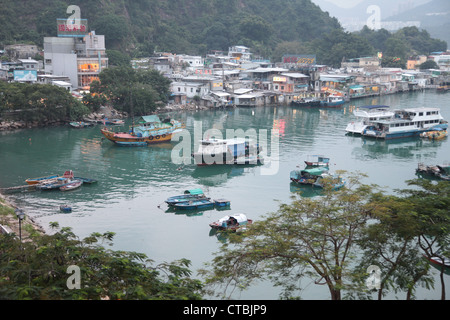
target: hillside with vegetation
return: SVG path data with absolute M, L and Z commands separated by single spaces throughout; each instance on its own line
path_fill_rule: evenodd
M 204 55 L 213 50 L 227 50 L 229 46 L 240 44 L 250 47 L 255 55 L 278 62 L 284 54 L 316 54 L 318 63 L 338 67 L 344 58 L 350 59 L 374 54 L 387 45 L 390 51 L 400 51 L 402 60 L 413 54 L 426 54 L 430 52 L 446 50 L 447 42 L 432 39 L 428 33 L 413 32 L 412 37 L 421 37 L 420 44 L 408 34 L 409 40 L 400 42 L 401 48 L 395 48 L 397 41 L 403 34 L 394 34 L 384 30 L 372 33 L 367 30 L 355 33 L 345 32 L 337 19 L 324 12 L 309 0 L 167 0 L 80 0 L 75 3 L 63 0 L 35 1 L 27 0 L 16 2 L 3 0 L 0 16 L 2 23 L 0 30 L 0 46 L 13 43 L 34 43 L 42 46 L 44 36 L 56 36 L 56 19 L 71 16 L 66 12 L 69 5 L 78 5 L 81 10 L 81 17 L 89 20 L 89 30 L 105 35 L 108 52 L 113 65 L 134 57 L 150 56 L 154 51 L 165 51 L 179 54 Z M 17 24 L 17 20 L 27 22 Z

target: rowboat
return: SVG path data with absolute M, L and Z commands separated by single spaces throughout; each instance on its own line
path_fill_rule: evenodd
M 192 190 L 187 190 L 183 193 L 185 194 L 170 197 L 165 201 L 169 206 L 173 206 L 173 205 L 199 199 L 211 199 L 206 197 L 201 189 L 190 189 Z
M 233 215 L 229 215 L 209 224 L 211 228 L 219 230 L 232 230 L 234 231 L 243 228 L 248 225 L 252 224 L 253 220 L 247 218 L 245 214 L 235 214 Z
M 421 137 L 426 139 L 433 140 L 441 140 L 447 137 L 448 135 L 448 134 L 447 130 L 434 130 L 432 131 L 424 132 L 420 134 Z
M 218 199 L 214 200 L 214 202 L 215 206 L 220 208 L 229 207 L 230 205 L 230 201 L 225 199 Z
M 175 209 L 186 210 L 193 210 L 204 209 L 213 208 L 215 205 L 215 203 L 209 199 L 197 199 L 195 200 L 191 200 L 187 202 L 177 203 L 173 205 Z
M 329 166 L 329 164 L 330 158 L 326 157 L 323 155 L 309 155 L 307 160 L 304 161 L 307 166 L 314 167 L 322 166 L 325 167 Z
M 62 191 L 70 191 L 79 188 L 84 183 L 80 180 L 74 180 L 64 185 L 59 188 Z
M 47 176 L 36 178 L 32 178 L 26 179 L 26 183 L 29 185 L 35 185 L 49 181 L 57 179 L 60 176 L 58 175 L 49 175 L 51 176 Z
M 88 122 L 84 122 L 80 121 L 78 122 L 70 122 L 69 125 L 74 128 L 83 128 L 93 126 L 93 123 Z

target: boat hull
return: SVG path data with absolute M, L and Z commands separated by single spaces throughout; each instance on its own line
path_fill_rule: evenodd
M 59 175 L 54 175 L 50 176 L 37 178 L 31 178 L 26 180 L 26 183 L 29 185 L 34 185 L 42 183 L 46 181 L 47 181 L 59 178 Z
M 102 134 L 109 140 L 114 143 L 121 146 L 144 146 L 166 142 L 170 142 L 172 137 L 172 133 L 157 135 L 145 137 L 140 137 L 134 136 L 128 133 L 123 133 L 125 132 L 118 133 L 105 129 L 101 129 Z

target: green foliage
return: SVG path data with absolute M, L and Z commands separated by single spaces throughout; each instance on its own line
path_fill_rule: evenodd
M 183 259 L 170 263 L 164 263 L 156 266 L 142 253 L 108 250 L 99 244 L 103 242 L 109 243 L 115 234 L 108 232 L 104 234 L 95 233 L 83 240 L 78 240 L 69 228 L 62 228 L 53 235 L 44 235 L 34 236 L 33 241 L 25 242 L 21 245 L 18 239 L 13 235 L 0 235 L 0 297 L 7 300 L 93 300 L 108 299 L 115 300 L 119 299 L 126 300 L 196 300 L 201 299 L 202 286 L 199 281 L 191 278 L 190 261 Z M 70 276 L 67 272 L 69 266 L 77 266 L 80 270 L 80 288 L 70 289 L 68 285 Z M 57 223 L 52 226 L 57 227 Z
M 378 266 L 381 271 L 381 283 L 377 293 L 380 300 L 389 292 L 400 294 L 406 291 L 406 299 L 413 299 L 418 285 L 431 289 L 435 286 L 428 262 L 422 256 L 432 257 L 438 248 L 441 257 L 448 256 L 450 249 L 450 234 L 448 226 L 450 221 L 450 186 L 448 182 L 435 183 L 418 180 L 409 183 L 416 188 L 401 191 L 400 196 L 386 195 L 375 186 L 361 185 L 359 175 L 348 177 L 348 187 L 335 191 L 328 187 L 320 198 L 310 198 L 294 197 L 291 204 L 281 204 L 279 210 L 252 224 L 245 233 L 230 236 L 206 270 L 202 270 L 207 286 L 221 296 L 226 297 L 236 288 L 245 289 L 255 281 L 265 279 L 283 288 L 282 298 L 293 299 L 302 288 L 298 287 L 303 277 L 314 279 L 316 284 L 327 285 L 331 299 L 343 299 L 342 292 L 346 292 L 346 298 L 372 299 L 373 292 L 367 284 L 369 266 Z M 442 281 L 442 299 L 445 299 L 445 285 Z
M 67 121 L 79 119 L 91 111 L 88 108 L 77 100 L 65 89 L 52 85 L 13 83 L 0 82 L 0 112 L 2 112 L 3 117 L 15 120 L 22 120 L 28 122 L 36 122 L 40 125 L 50 121 L 56 122 L 61 121 Z
M 95 95 L 101 102 L 106 101 L 110 103 L 115 109 L 138 115 L 145 115 L 153 112 L 156 108 L 159 102 L 167 103 L 170 91 L 170 80 L 166 78 L 156 70 L 135 70 L 128 66 L 121 66 L 119 67 L 113 67 L 103 70 L 100 74 L 100 82 L 96 82 L 91 85 L 91 94 Z M 86 96 L 86 103 L 97 103 L 92 96 Z

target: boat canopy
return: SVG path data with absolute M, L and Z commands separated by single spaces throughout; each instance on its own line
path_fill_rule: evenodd
M 390 109 L 390 106 L 382 105 L 368 105 L 366 106 L 362 106 L 358 108 L 371 109 Z
M 235 218 L 238 223 L 241 224 L 246 223 L 248 220 L 245 214 L 235 214 L 227 216 L 226 216 L 218 220 L 219 224 L 223 224 L 222 223 L 227 221 L 231 218 Z
M 187 194 L 195 195 L 199 195 L 203 194 L 203 191 L 201 189 L 197 188 L 198 189 L 193 189 L 187 190 L 183 193 Z
M 147 116 L 143 116 L 141 117 L 139 122 L 142 123 L 160 122 L 161 122 L 160 118 L 156 115 L 149 115 Z
M 307 173 L 314 176 L 319 176 L 328 171 L 326 168 L 319 167 L 317 168 L 305 169 L 301 171 L 302 174 Z

